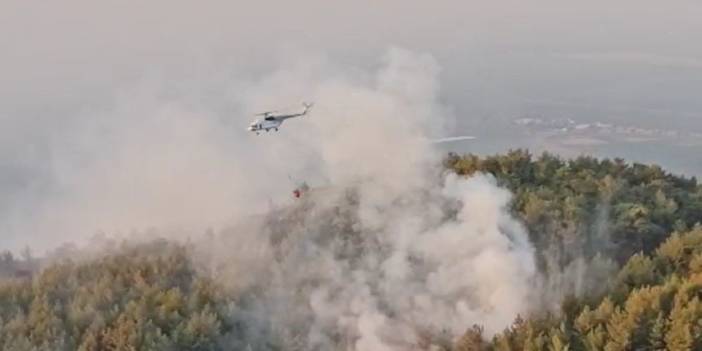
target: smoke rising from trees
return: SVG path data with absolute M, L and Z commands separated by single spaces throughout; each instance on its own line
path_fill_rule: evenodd
M 442 174 L 441 153 L 429 142 L 431 137 L 442 136 L 452 123 L 450 111 L 439 102 L 439 65 L 431 56 L 392 48 L 373 70 L 336 63 L 322 56 L 303 55 L 263 78 L 247 82 L 231 93 L 232 105 L 210 108 L 204 101 L 175 99 L 158 83 L 148 82 L 117 97 L 111 109 L 89 112 L 90 118 L 79 118 L 69 128 L 73 139 L 54 148 L 55 166 L 62 191 L 36 211 L 29 230 L 53 235 L 44 242 L 45 248 L 69 240 L 80 241 L 101 229 L 109 236 L 139 234 L 150 228 L 174 238 L 191 236 L 211 227 L 229 232 L 212 250 L 203 252 L 218 281 L 230 284 L 230 293 L 241 298 L 231 316 L 240 318 L 245 332 L 233 334 L 231 343 L 260 348 L 288 334 L 315 350 L 343 344 L 358 350 L 398 350 L 422 342 L 422 335 L 460 335 L 468 325 L 481 322 L 491 334 L 502 330 L 519 314 L 528 312 L 532 280 L 536 272 L 533 251 L 523 227 L 508 213 L 509 192 L 500 188 L 489 177 L 477 176 L 469 180 Z M 286 104 L 293 108 L 304 99 L 317 102 L 311 115 L 285 122 L 278 134 L 256 136 L 244 130 L 252 113 Z M 289 175 L 309 180 L 313 188 L 307 208 L 294 212 L 302 204 L 291 204 Z M 256 221 L 256 213 L 265 213 L 269 200 L 292 213 L 277 221 L 275 209 L 261 223 L 237 230 L 236 223 Z M 341 190 L 343 196 L 332 190 L 315 194 L 315 186 Z

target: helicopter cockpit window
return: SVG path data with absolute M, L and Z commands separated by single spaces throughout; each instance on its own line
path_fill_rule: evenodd
M 271 121 L 275 119 L 274 117 L 268 116 L 270 117 L 265 117 L 266 122 L 267 121 Z

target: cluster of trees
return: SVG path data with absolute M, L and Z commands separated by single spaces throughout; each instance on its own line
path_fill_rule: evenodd
M 515 150 L 505 154 L 481 158 L 475 155 L 449 155 L 445 166 L 462 176 L 480 172 L 493 174 L 500 184 L 509 188 L 514 194 L 513 211 L 527 226 L 540 263 L 555 259 L 561 267 L 580 257 L 598 259 L 613 258 L 622 268 L 610 279 L 599 282 L 606 290 L 594 290 L 585 295 L 566 298 L 559 313 L 540 313 L 526 318 L 518 317 L 510 328 L 492 338 L 486 338 L 479 324 L 470 328 L 454 347 L 454 351 L 483 350 L 608 350 L 702 350 L 702 229 L 698 225 L 702 220 L 702 188 L 694 177 L 685 177 L 669 174 L 656 165 L 629 164 L 620 159 L 602 160 L 585 156 L 570 160 L 564 160 L 547 153 L 536 158 L 524 150 Z
M 16 257 L 11 251 L 4 251 L 0 253 L 0 279 L 15 278 L 31 278 L 33 272 L 37 270 L 39 262 L 33 258 L 29 248 L 25 248 L 21 253 L 20 257 Z
M 702 221 L 702 188 L 695 179 L 668 174 L 659 167 L 586 157 L 564 160 L 549 154 L 534 157 L 523 149 L 488 157 L 448 155 L 445 162 L 448 170 L 463 175 L 480 172 L 493 174 L 498 182 L 513 192 L 512 210 L 526 225 L 543 271 L 552 266 L 563 267 L 576 260 L 612 259 L 622 268 L 600 284 L 606 289 L 571 296 L 564 301 L 559 313 L 546 312 L 517 318 L 512 326 L 494 337 L 488 337 L 478 325 L 471 327 L 455 344 L 448 340 L 444 349 L 455 351 L 484 350 L 702 350 L 702 227 L 695 226 Z M 229 295 L 219 283 L 198 272 L 187 247 L 162 240 L 132 246 L 124 244 L 121 248 L 89 259 L 57 260 L 38 271 L 40 262 L 27 251 L 18 258 L 9 253 L 0 254 L 0 350 L 202 350 L 247 349 L 236 341 L 247 329 L 233 312 L 237 297 Z
M 544 316 L 527 319 L 518 318 L 512 326 L 487 342 L 479 325 L 469 329 L 452 351 L 492 350 L 509 351 L 517 350 L 582 351 L 666 350 L 673 351 L 702 350 L 702 226 L 687 232 L 673 234 L 650 255 L 640 253 L 631 257 L 616 276 L 613 290 L 604 297 L 565 300 L 560 316 Z
M 87 262 L 74 262 L 67 260 L 49 265 L 32 279 L 19 278 L 7 278 L 0 281 L 0 349 L 48 351 L 73 350 L 218 350 L 217 342 L 234 327 L 227 320 L 226 301 L 219 287 L 213 282 L 197 273 L 184 247 L 157 240 L 149 244 L 132 247 L 125 246 L 115 253 Z
M 559 256 L 562 265 L 577 257 L 591 257 L 599 253 L 623 263 L 632 255 L 639 252 L 650 253 L 674 231 L 690 230 L 695 224 L 702 222 L 702 188 L 694 177 L 690 178 L 669 174 L 656 165 L 630 164 L 621 159 L 599 159 L 583 156 L 570 160 L 565 160 L 547 153 L 535 158 L 527 150 L 515 150 L 504 154 L 481 158 L 475 155 L 459 156 L 451 153 L 446 160 L 446 167 L 460 175 L 468 175 L 478 172 L 493 174 L 500 184 L 509 188 L 514 193 L 513 210 L 528 227 L 530 238 L 539 252 Z

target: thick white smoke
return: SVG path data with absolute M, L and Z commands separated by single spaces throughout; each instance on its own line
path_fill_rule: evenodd
M 292 343 L 301 343 L 301 349 L 406 350 L 427 343 L 440 342 L 440 335 L 447 335 L 450 341 L 474 324 L 484 325 L 487 333 L 496 333 L 509 325 L 517 315 L 529 313 L 534 308 L 531 289 L 535 273 L 533 252 L 523 228 L 506 211 L 511 194 L 496 186 L 493 179 L 481 175 L 465 180 L 452 175 L 445 178 L 443 184 L 421 189 L 407 189 L 405 194 L 394 196 L 388 192 L 382 202 L 375 196 L 365 196 L 369 191 L 363 181 L 343 190 L 336 189 L 314 190 L 296 206 L 270 214 L 259 224 L 234 229 L 224 236 L 232 245 L 215 242 L 215 255 L 208 251 L 215 277 L 227 284 L 234 296 L 242 296 L 233 315 L 246 330 L 231 341 L 238 347 L 253 345 L 253 349 L 262 349 L 273 340 L 287 349 L 296 349 Z
M 503 329 L 519 314 L 530 311 L 530 284 L 536 272 L 532 249 L 522 226 L 511 217 L 507 208 L 510 194 L 485 175 L 467 179 L 441 175 L 441 155 L 428 140 L 445 135 L 452 117 L 439 101 L 438 65 L 431 56 L 391 49 L 376 68 L 345 66 L 319 56 L 289 55 L 281 69 L 262 78 L 217 78 L 215 83 L 205 80 L 195 87 L 149 82 L 116 98 L 112 107 L 90 111 L 59 129 L 52 147 L 55 193 L 40 205 L 21 229 L 43 238 L 31 246 L 50 246 L 68 240 L 79 240 L 101 229 L 112 235 L 154 227 L 166 232 L 202 233 L 208 227 L 219 228 L 222 235 L 209 247 L 201 247 L 213 274 L 238 298 L 231 314 L 239 327 L 227 344 L 234 348 L 271 349 L 281 345 L 288 349 L 404 350 L 426 342 L 439 344 L 438 335 L 458 336 L 474 323 L 483 324 L 489 334 Z M 279 132 L 257 136 L 245 131 L 253 112 L 297 104 L 308 99 L 316 103 L 311 115 L 285 122 Z M 292 204 L 290 177 L 307 180 L 314 190 L 300 202 Z M 270 202 L 277 208 L 260 218 L 251 214 L 265 212 Z
M 288 349 L 404 350 L 428 343 L 441 344 L 440 335 L 459 336 L 474 323 L 484 325 L 488 334 L 498 332 L 510 324 L 517 315 L 530 312 L 531 284 L 536 273 L 533 252 L 523 227 L 508 214 L 509 193 L 485 175 L 468 179 L 442 175 L 438 168 L 440 157 L 427 138 L 442 131 L 449 120 L 438 102 L 437 65 L 431 57 L 393 49 L 374 74 L 331 68 L 327 62 L 317 67 L 302 66 L 284 70 L 252 89 L 251 98 L 255 102 L 301 99 L 300 92 L 312 92 L 318 107 L 309 118 L 287 122 L 284 136 L 265 136 L 272 153 L 281 152 L 280 164 L 300 173 L 318 173 L 330 186 L 313 190 L 299 202 L 229 231 L 224 235 L 233 245 L 217 242 L 207 255 L 215 275 L 241 298 L 233 314 L 245 328 L 232 341 L 236 346 L 262 350 L 272 343 Z M 283 160 L 287 158 L 301 160 L 293 166 Z

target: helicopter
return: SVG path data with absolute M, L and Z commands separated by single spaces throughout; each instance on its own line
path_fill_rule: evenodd
M 302 103 L 304 109 L 301 113 L 285 114 L 276 114 L 276 111 L 269 111 L 256 114 L 256 116 L 262 116 L 262 118 L 257 119 L 250 124 L 248 128 L 249 131 L 254 132 L 258 135 L 260 132 L 265 130 L 267 132 L 271 130 L 278 131 L 283 122 L 288 119 L 303 116 L 307 114 L 313 105 L 313 103 Z

